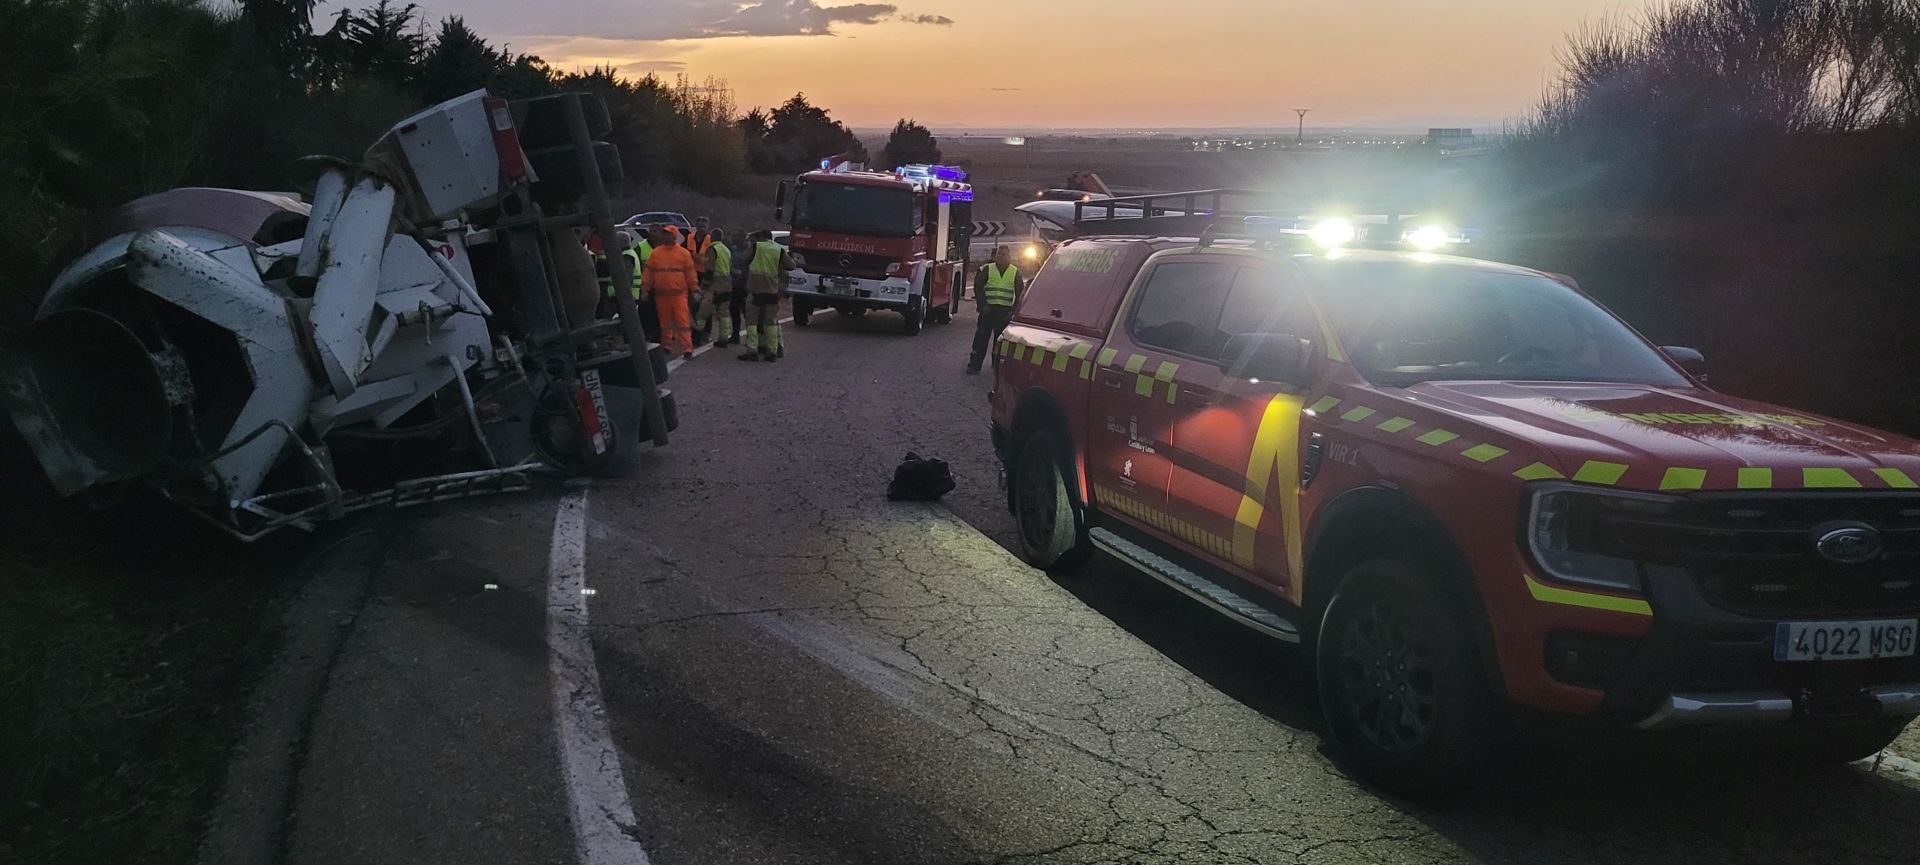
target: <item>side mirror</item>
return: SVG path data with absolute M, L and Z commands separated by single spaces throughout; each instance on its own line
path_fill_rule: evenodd
M 1703 354 L 1696 349 L 1682 346 L 1663 346 L 1660 350 L 1692 377 L 1703 382 L 1708 379 L 1708 367 Z
M 1220 365 L 1227 374 L 1260 381 L 1276 381 L 1306 385 L 1312 372 L 1313 344 L 1310 340 L 1286 333 L 1253 333 L 1230 337 L 1223 350 Z
M 785 224 L 784 209 L 788 193 L 789 181 L 782 180 L 778 183 L 774 218 L 777 223 Z

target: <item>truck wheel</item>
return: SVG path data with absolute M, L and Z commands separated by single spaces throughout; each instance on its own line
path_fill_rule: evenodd
M 810 302 L 796 297 L 792 303 L 792 311 L 794 323 L 800 327 L 808 326 L 813 309 Z
M 1010 482 L 1013 509 L 1022 555 L 1030 564 L 1053 573 L 1070 573 L 1078 570 L 1090 556 L 1092 549 L 1076 511 L 1074 497 L 1063 470 L 1063 449 L 1047 430 L 1036 430 L 1024 438 L 1018 449 Z
M 907 307 L 904 311 L 904 333 L 909 336 L 913 336 L 919 334 L 921 330 L 925 311 L 923 301 L 918 296 L 909 300 Z
M 1793 740 L 1787 753 L 1791 759 L 1807 764 L 1841 764 L 1869 758 L 1883 750 L 1899 737 L 1911 719 L 1900 718 L 1825 729 L 1811 730 Z
M 1322 619 L 1315 653 L 1319 695 L 1329 734 L 1345 764 L 1359 777 L 1395 793 L 1414 794 L 1447 787 L 1484 761 L 1495 713 L 1469 630 L 1434 581 L 1435 577 L 1396 559 L 1369 560 L 1350 571 L 1338 585 Z

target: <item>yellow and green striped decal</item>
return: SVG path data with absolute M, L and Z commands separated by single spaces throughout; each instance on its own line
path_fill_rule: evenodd
M 1671 492 L 1691 492 L 1710 488 L 1709 481 L 1732 482 L 1736 489 L 1775 489 L 1777 480 L 1787 483 L 1797 480 L 1804 489 L 1859 489 L 1872 488 L 1920 490 L 1920 482 L 1901 468 L 1879 467 L 1861 470 L 1829 466 L 1812 466 L 1779 471 L 1758 467 L 1738 467 L 1729 478 L 1723 470 L 1711 470 L 1696 466 L 1659 464 L 1642 469 L 1659 474 L 1658 489 Z M 1493 464 L 1511 455 L 1511 450 L 1488 442 L 1474 442 L 1453 431 L 1432 427 L 1412 437 L 1415 441 L 1481 464 Z M 1380 420 L 1381 412 L 1370 406 L 1346 404 L 1341 398 L 1327 395 L 1306 407 L 1305 412 L 1322 416 L 1343 405 L 1347 407 L 1336 415 L 1341 422 L 1370 425 L 1383 433 L 1400 434 L 1419 426 L 1413 419 L 1396 415 Z M 1635 466 L 1604 460 L 1587 460 L 1570 467 L 1572 482 L 1605 486 L 1617 485 Z M 1511 475 L 1523 481 L 1569 479 L 1558 467 L 1537 461 L 1514 467 Z
M 1300 396 L 1282 394 L 1272 397 L 1264 410 L 1248 459 L 1242 498 L 1237 510 L 1231 548 L 1233 562 L 1243 568 L 1254 568 L 1258 527 L 1269 505 L 1268 492 L 1270 487 L 1277 488 L 1286 558 L 1293 599 L 1300 599 L 1303 562 L 1303 547 L 1300 535 L 1300 495 L 1298 445 L 1303 402 Z
M 1167 533 L 1222 559 L 1229 558 L 1231 548 L 1228 539 L 1186 521 L 1175 518 L 1160 509 L 1139 501 L 1125 494 L 1097 484 L 1094 488 L 1095 500 L 1101 507 L 1130 517 L 1146 525 Z
M 1079 378 L 1086 380 L 1091 380 L 1093 365 L 1087 358 L 1091 352 L 1092 344 L 1088 342 L 1080 342 L 1075 345 L 1070 353 L 1070 358 L 1079 361 Z
M 1530 574 L 1523 572 L 1523 578 L 1531 596 L 1541 602 L 1646 616 L 1653 616 L 1652 608 L 1645 600 L 1562 588 L 1541 583 Z

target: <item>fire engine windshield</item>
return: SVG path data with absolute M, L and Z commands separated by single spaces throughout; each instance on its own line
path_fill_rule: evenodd
M 902 188 L 815 181 L 801 185 L 796 199 L 793 225 L 795 229 L 873 236 L 907 237 L 914 233 L 914 201 L 912 192 Z
M 1314 291 L 1352 362 L 1375 384 L 1401 386 L 1432 380 L 1506 380 L 1603 382 L 1685 387 L 1686 382 L 1656 350 L 1598 305 L 1559 282 L 1538 276 L 1443 265 L 1377 262 L 1327 263 Z

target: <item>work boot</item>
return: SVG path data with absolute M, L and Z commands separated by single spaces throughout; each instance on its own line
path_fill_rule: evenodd
M 761 357 L 762 362 L 771 363 L 776 362 L 779 355 L 778 353 L 770 353 L 762 352 Z
M 690 360 L 694 356 L 692 351 L 687 352 L 683 353 L 683 359 Z
M 777 347 L 775 354 L 778 357 L 784 357 L 784 344 Z
M 755 352 L 748 352 L 738 356 L 737 359 L 741 361 L 756 362 L 760 360 L 760 355 Z
M 979 366 L 968 365 L 965 370 L 966 375 L 976 375 L 981 374 L 982 370 Z

